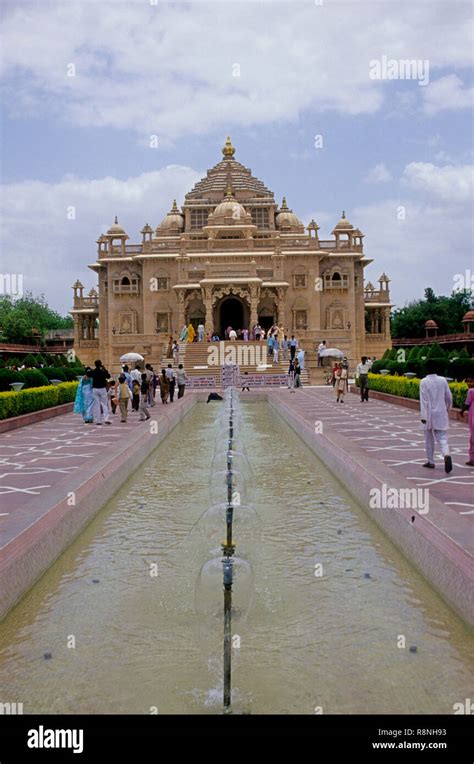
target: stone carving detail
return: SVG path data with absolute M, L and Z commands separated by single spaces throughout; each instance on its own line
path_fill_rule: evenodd
M 233 295 L 241 297 L 242 299 L 249 300 L 250 296 L 249 290 L 247 288 L 233 285 L 234 284 L 230 284 L 214 291 L 212 298 L 212 303 L 213 305 L 219 300 L 225 296 Z

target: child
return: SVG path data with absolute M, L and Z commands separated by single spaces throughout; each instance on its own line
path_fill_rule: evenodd
M 126 423 L 127 419 L 128 407 L 128 403 L 130 399 L 130 390 L 127 379 L 124 373 L 119 376 L 117 394 L 121 418 L 121 423 Z
M 112 379 L 107 382 L 107 393 L 110 406 L 113 414 L 115 414 L 117 406 L 116 389 L 117 384 L 115 380 Z
M 132 410 L 137 411 L 138 413 L 140 401 L 140 383 L 136 378 L 132 382 Z
M 147 405 L 149 389 L 149 382 L 146 373 L 142 373 L 141 377 L 140 398 L 139 413 L 140 411 L 140 421 L 145 421 L 151 418 L 148 410 Z

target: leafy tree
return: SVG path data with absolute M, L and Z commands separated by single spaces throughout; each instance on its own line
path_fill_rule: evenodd
M 47 331 L 51 330 L 68 329 L 73 327 L 73 321 L 71 317 L 63 317 L 49 307 L 44 296 L 34 297 L 30 291 L 23 296 L 15 299 L 8 295 L 0 297 L 0 330 L 3 340 L 7 342 L 23 342 L 33 336 L 44 338 Z
M 431 318 L 437 323 L 440 334 L 453 334 L 462 332 L 462 318 L 469 309 L 472 295 L 472 290 L 455 291 L 449 296 L 436 296 L 431 288 L 426 288 L 424 299 L 412 301 L 403 308 L 393 311 L 391 331 L 393 338 L 421 338 L 425 336 L 425 322 Z

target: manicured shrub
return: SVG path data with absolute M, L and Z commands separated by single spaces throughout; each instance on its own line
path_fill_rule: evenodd
M 37 363 L 35 356 L 31 354 L 27 354 L 23 360 L 23 365 L 28 368 L 35 368 Z
M 474 378 L 474 359 L 464 358 L 448 362 L 447 367 L 448 376 L 452 377 L 458 381 L 462 381 L 470 378 Z
M 76 380 L 77 377 L 80 372 L 75 368 L 71 367 L 67 366 L 69 367 L 64 367 L 62 370 L 65 376 L 67 381 L 72 381 Z
M 10 369 L 0 369 L 0 391 L 11 391 L 10 383 L 19 382 L 25 382 L 24 378 L 23 373 L 14 371 Z
M 407 357 L 407 361 L 414 361 L 419 359 L 420 354 L 421 346 L 417 345 L 411 348 L 409 352 Z
M 0 419 L 4 419 L 39 410 L 45 409 L 54 406 L 73 401 L 75 397 L 78 383 L 76 382 L 68 382 L 55 386 L 47 386 L 23 390 L 19 392 L 0 392 Z
M 447 376 L 447 370 L 448 362 L 446 356 L 439 357 L 435 356 L 430 356 L 430 361 L 433 361 L 435 363 L 436 373 L 441 376 Z
M 43 355 L 39 354 L 36 357 L 37 366 L 46 366 L 47 364 L 45 359 Z
M 60 379 L 62 381 L 68 381 L 65 374 L 64 369 L 58 367 L 46 367 L 41 370 L 48 380 L 56 379 Z
M 429 358 L 436 358 L 434 359 L 446 358 L 446 352 L 442 349 L 440 345 L 434 342 L 429 348 L 427 356 Z
M 14 358 L 9 358 L 6 363 L 7 367 L 11 368 L 14 366 L 18 367 L 22 365 L 21 361 L 16 357 L 12 357 Z
M 413 399 L 419 400 L 419 392 L 420 378 L 408 379 L 404 377 L 384 375 L 369 374 L 369 386 L 372 390 Z M 466 382 L 453 382 L 449 384 L 453 397 L 453 406 L 460 409 L 466 397 L 468 388 Z
M 48 385 L 49 381 L 47 377 L 43 374 L 41 370 L 37 369 L 26 369 L 21 372 L 21 376 L 25 381 L 25 388 L 33 388 Z

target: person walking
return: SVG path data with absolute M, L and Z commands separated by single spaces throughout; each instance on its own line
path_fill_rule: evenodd
M 167 404 L 169 395 L 169 381 L 164 368 L 162 371 L 158 381 L 160 389 L 161 400 L 163 404 Z
M 420 409 L 421 421 L 424 426 L 425 446 L 427 461 L 422 467 L 434 469 L 434 445 L 436 440 L 440 447 L 444 460 L 445 471 L 449 474 L 452 470 L 452 460 L 450 454 L 447 433 L 449 426 L 449 419 L 448 412 L 452 405 L 452 395 L 447 382 L 445 378 L 437 375 L 437 360 L 428 358 L 426 362 L 426 376 L 420 381 Z
M 302 371 L 304 370 L 305 366 L 305 352 L 304 350 L 301 346 L 298 351 L 296 356 Z
M 298 388 L 302 387 L 301 376 L 301 372 L 302 370 L 298 359 L 297 358 L 294 362 L 294 373 L 295 387 Z
M 204 340 L 205 331 L 205 327 L 203 323 L 201 321 L 198 326 L 198 342 L 203 342 Z
M 234 341 L 238 340 L 237 339 L 237 334 L 235 330 L 231 327 L 230 327 L 228 332 L 228 336 L 229 340 Z
M 171 364 L 168 364 L 166 371 L 166 376 L 168 380 L 169 388 L 169 396 L 170 402 L 173 402 L 174 398 L 175 387 L 176 381 L 176 374 L 173 369 Z
M 323 364 L 323 356 L 321 356 L 321 352 L 326 349 L 326 341 L 324 340 L 322 341 L 321 341 L 317 349 L 317 364 L 320 368 Z
M 280 346 L 279 333 L 278 333 L 274 335 L 273 342 L 273 362 L 276 366 L 279 362 L 279 354 Z
M 95 425 L 110 424 L 108 404 L 107 387 L 107 381 L 110 377 L 109 373 L 102 364 L 101 360 L 95 360 L 94 368 L 91 372 L 93 393 L 94 411 L 93 417 Z
M 178 387 L 178 400 L 184 396 L 185 386 L 188 378 L 183 367 L 183 364 L 179 364 L 178 369 L 176 373 L 176 380 Z
M 147 407 L 149 384 L 146 373 L 144 372 L 141 377 L 140 400 L 139 411 L 140 417 L 140 421 L 145 421 L 151 418 Z
M 243 341 L 247 342 L 249 339 L 249 330 L 246 328 L 245 327 L 242 331 L 242 333 Z
M 121 419 L 120 420 L 121 423 L 127 423 L 128 408 L 128 404 L 131 397 L 130 390 L 126 377 L 124 373 L 119 376 L 117 388 L 117 396 L 119 407 Z
M 293 359 L 291 359 L 289 364 L 288 373 L 288 389 L 290 389 L 294 390 L 295 384 L 295 363 Z
M 467 394 L 465 401 L 461 410 L 461 415 L 464 416 L 466 409 L 468 412 L 468 420 L 470 435 L 469 460 L 464 464 L 467 466 L 474 467 L 474 379 L 468 378 L 466 382 L 469 388 Z
M 344 368 L 342 362 L 337 364 L 337 369 L 335 373 L 335 380 L 336 402 L 344 403 L 344 395 L 347 390 L 347 386 L 348 372 L 346 368 Z
M 77 390 L 74 405 L 74 413 L 78 413 L 82 415 L 84 423 L 93 423 L 93 410 L 94 404 L 92 382 L 91 369 L 87 367 L 84 375 L 80 381 Z
M 178 365 L 179 361 L 179 345 L 176 339 L 173 343 L 172 353 L 173 355 L 173 361 L 174 365 Z
M 289 341 L 287 335 L 283 335 L 282 347 L 283 361 L 286 362 L 288 361 Z
M 291 360 L 294 360 L 298 343 L 298 342 L 293 334 L 289 342 L 290 356 Z
M 359 379 L 360 395 L 361 402 L 368 402 L 369 398 L 369 388 L 368 375 L 371 367 L 366 356 L 361 356 L 361 362 L 357 366 L 356 371 Z

